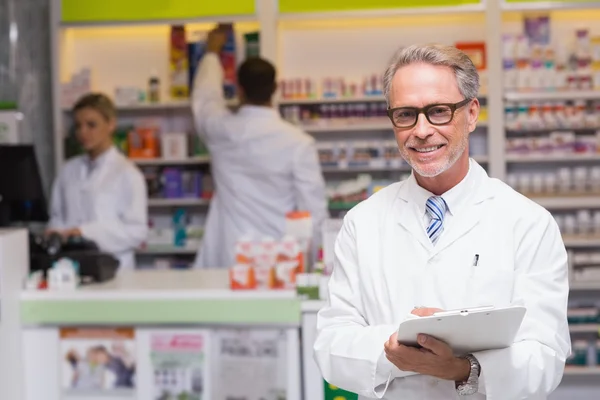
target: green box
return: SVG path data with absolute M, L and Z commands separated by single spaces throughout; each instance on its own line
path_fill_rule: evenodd
M 325 397 L 324 395 L 325 400 L 358 400 L 358 395 L 344 390 L 337 387 L 333 385 L 331 385 L 324 380 L 324 391 Z

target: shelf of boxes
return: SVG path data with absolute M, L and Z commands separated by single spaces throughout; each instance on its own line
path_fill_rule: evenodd
M 571 366 L 567 366 L 564 371 L 564 376 L 600 376 L 600 367 Z
M 600 195 L 590 196 L 584 196 L 573 194 L 574 195 L 556 196 L 544 196 L 528 195 L 528 197 L 550 211 L 557 210 L 566 210 L 586 208 L 591 209 L 600 208 Z
M 182 100 L 174 100 L 166 102 L 144 102 L 125 104 L 114 104 L 118 112 L 142 112 L 146 111 L 150 112 L 165 111 L 180 110 L 191 111 L 191 102 L 187 99 Z M 235 99 L 230 99 L 226 101 L 226 105 L 231 108 L 237 107 L 239 105 L 239 101 Z M 63 107 L 63 112 L 68 113 L 72 112 L 71 108 L 67 107 Z
M 508 154 L 506 157 L 506 161 L 512 163 L 563 163 L 584 162 L 589 161 L 600 162 L 600 153 L 584 153 L 580 154 Z
M 130 159 L 131 161 L 140 166 L 155 166 L 178 165 L 204 165 L 210 163 L 210 156 L 196 156 L 185 159 L 175 159 L 159 158 L 137 159 Z
M 600 8 L 600 1 L 596 1 L 588 0 L 590 1 L 570 0 L 552 0 L 548 1 L 538 0 L 533 0 L 529 2 L 524 1 L 509 3 L 503 0 L 501 6 L 504 11 L 530 11 L 573 10 L 588 10 L 594 8 Z
M 184 207 L 203 206 L 207 206 L 210 204 L 210 200 L 205 199 L 191 198 L 149 198 L 148 201 L 148 207 Z
M 596 247 L 600 247 L 600 235 L 589 237 L 587 236 L 563 235 L 563 240 L 565 247 L 570 248 L 583 248 Z
M 571 282 L 569 286 L 571 290 L 580 291 L 586 291 L 599 292 L 600 294 L 600 282 Z
M 505 95 L 505 100 L 518 102 L 519 101 L 535 101 L 539 102 L 546 101 L 573 100 L 571 101 L 582 100 L 600 100 L 600 90 L 557 90 L 555 91 L 535 91 L 513 92 L 507 92 Z
M 569 329 L 571 333 L 593 333 L 598 334 L 600 331 L 600 324 L 569 324 Z

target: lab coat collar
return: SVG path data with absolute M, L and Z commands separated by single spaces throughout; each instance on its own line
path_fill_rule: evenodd
M 244 105 L 239 108 L 238 113 L 240 115 L 256 117 L 260 117 L 281 118 L 278 112 L 275 108 L 267 106 Z
M 490 187 L 487 173 L 478 163 L 471 159 L 469 172 L 466 178 L 460 184 L 460 188 L 457 184 L 455 193 L 451 190 L 447 192 L 450 196 L 450 207 L 455 218 L 454 223 L 441 235 L 437 245 L 433 246 L 425 231 L 423 224 L 423 218 L 425 210 L 425 202 L 431 193 L 419 186 L 413 174 L 404 183 L 399 189 L 398 196 L 402 203 L 399 208 L 398 223 L 402 226 L 430 252 L 430 257 L 433 257 L 469 231 L 478 223 L 482 214 L 483 207 L 467 207 L 480 204 L 494 195 Z
M 115 147 L 111 145 L 111 147 L 101 154 L 94 160 L 93 161 L 87 153 L 84 157 L 84 160 L 87 166 L 93 166 L 96 168 L 101 166 L 105 164 L 107 159 L 111 158 L 116 152 L 117 151 Z
M 97 180 L 106 165 L 119 154 L 115 146 L 111 146 L 110 148 L 100 155 L 94 160 L 91 160 L 88 154 L 85 154 L 82 159 L 83 161 L 83 165 L 81 173 L 83 181 L 90 184 Z

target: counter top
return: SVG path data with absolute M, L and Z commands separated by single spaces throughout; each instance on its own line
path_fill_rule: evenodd
M 300 325 L 302 300 L 297 298 L 294 291 L 233 291 L 229 289 L 228 270 L 202 270 L 145 270 L 123 271 L 113 280 L 102 284 L 86 285 L 72 291 L 22 291 L 21 296 L 21 318 L 24 325 L 97 325 L 101 324 L 122 325 L 216 325 L 220 324 L 289 325 Z
M 229 282 L 228 269 L 196 269 L 194 270 L 137 270 L 120 272 L 115 279 L 101 284 L 84 285 L 73 291 L 69 290 L 53 291 L 49 290 L 23 291 L 21 295 L 21 301 L 44 300 L 125 300 L 154 300 L 203 299 L 295 299 L 296 295 L 294 290 L 258 290 L 236 291 L 229 289 Z

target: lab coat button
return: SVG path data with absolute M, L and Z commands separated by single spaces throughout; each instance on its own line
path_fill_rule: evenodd
M 433 378 L 433 379 L 430 380 L 430 386 L 434 387 L 438 385 L 439 382 L 438 379 Z

